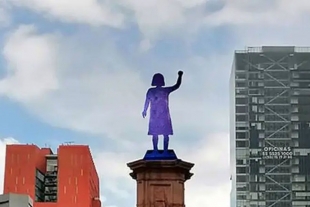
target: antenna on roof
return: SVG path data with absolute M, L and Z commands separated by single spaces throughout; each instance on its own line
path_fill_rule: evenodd
M 67 145 L 71 145 L 75 142 L 73 141 L 67 141 L 69 142 L 65 142 L 63 143 Z
M 51 145 L 49 143 L 45 143 L 44 146 L 46 148 L 51 148 Z

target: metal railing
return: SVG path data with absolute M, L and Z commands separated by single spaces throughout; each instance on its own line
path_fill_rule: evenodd
M 243 50 L 235 50 L 235 53 L 260 53 L 264 52 L 263 49 L 263 47 L 247 47 Z M 299 47 L 295 46 L 293 52 L 298 53 L 310 53 L 310 47 Z M 279 46 L 279 48 L 281 47 L 283 46 Z M 288 52 L 290 52 L 289 50 Z

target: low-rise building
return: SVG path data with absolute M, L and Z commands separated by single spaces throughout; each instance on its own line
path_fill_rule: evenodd
M 33 207 L 33 201 L 30 197 L 30 196 L 23 194 L 18 194 L 8 193 L 10 194 L 6 194 L 0 195 L 0 207 Z

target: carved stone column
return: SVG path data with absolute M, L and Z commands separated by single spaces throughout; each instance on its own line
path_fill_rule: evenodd
M 146 158 L 135 161 L 127 164 L 130 169 L 132 170 L 131 177 L 137 181 L 137 207 L 184 207 L 184 184 L 186 180 L 190 179 L 193 174 L 190 171 L 194 164 L 177 159 L 175 155 L 175 159 L 170 159 L 164 158 L 161 160 L 159 156 L 157 159 L 152 158 L 150 161 Z

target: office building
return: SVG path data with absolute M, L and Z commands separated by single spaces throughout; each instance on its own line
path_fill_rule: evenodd
M 258 48 L 249 48 L 235 53 L 231 77 L 231 174 L 232 185 L 231 200 L 232 207 L 310 207 L 310 49 L 298 47 L 262 47 Z
M 82 145 L 63 145 L 59 146 L 57 154 L 53 154 L 52 150 L 48 148 L 40 148 L 35 145 L 7 145 L 5 163 L 4 189 L 4 193 L 28 194 L 34 201 L 34 207 L 87 207 L 100 207 L 99 192 L 99 180 L 89 147 Z
M 0 195 L 0 207 L 33 207 L 33 200 L 27 195 L 17 194 L 13 194 L 12 193 L 8 194 Z

